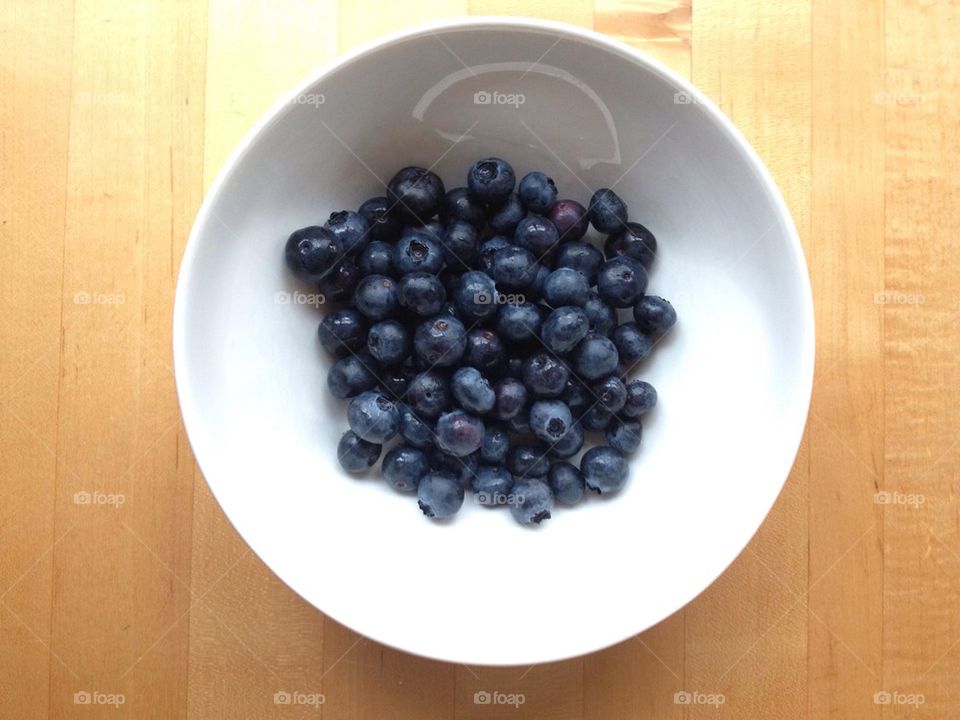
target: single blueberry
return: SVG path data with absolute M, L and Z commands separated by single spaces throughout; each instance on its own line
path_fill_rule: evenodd
M 506 429 L 500 425 L 496 424 L 487 423 L 485 429 L 484 437 L 480 450 L 480 457 L 484 462 L 496 465 L 501 465 L 506 461 L 507 455 L 510 448 L 510 436 Z
M 416 375 L 411 381 L 408 387 L 406 399 L 407 403 L 417 416 L 423 419 L 433 420 L 439 416 L 441 412 L 447 408 L 450 402 L 450 394 L 447 380 L 442 374 L 435 370 L 427 370 Z
M 590 295 L 590 286 L 584 274 L 571 268 L 562 267 L 554 270 L 546 277 L 543 287 L 543 299 L 549 306 L 556 307 L 568 305 L 581 307 L 585 305 Z
M 575 466 L 568 462 L 561 461 L 552 464 L 548 474 L 548 483 L 557 502 L 567 505 L 573 505 L 579 502 L 583 497 L 585 488 L 585 482 L 582 474 Z
M 538 400 L 531 405 L 529 422 L 532 433 L 543 442 L 549 446 L 563 438 L 573 423 L 573 421 L 569 407 L 560 400 Z
M 491 273 L 499 289 L 521 291 L 528 287 L 535 277 L 538 265 L 535 257 L 529 250 L 512 245 L 497 250 L 494 255 L 491 267 Z
M 481 203 L 490 204 L 495 204 L 504 200 L 513 192 L 515 181 L 515 174 L 512 167 L 504 160 L 494 157 L 490 157 L 478 161 L 473 164 L 468 173 L 468 187 L 471 195 Z
M 517 225 L 526 214 L 525 210 L 520 200 L 515 194 L 511 194 L 508 198 L 489 208 L 488 225 L 494 233 L 512 236 Z
M 424 321 L 417 327 L 414 337 L 414 349 L 417 356 L 422 362 L 429 366 L 448 367 L 459 363 L 466 349 L 466 331 L 463 324 L 458 319 L 448 316 L 439 316 L 432 319 Z
M 475 494 L 475 501 L 480 504 L 488 506 L 502 505 L 508 503 L 508 497 L 514 485 L 513 477 L 509 471 L 501 465 L 481 465 L 472 480 L 472 488 Z
M 338 262 L 335 268 L 320 281 L 318 288 L 322 297 L 322 302 L 340 302 L 352 297 L 361 277 L 361 272 L 352 258 L 345 257 Z
M 367 220 L 369 227 L 369 237 L 374 241 L 392 242 L 398 239 L 402 230 L 402 226 L 395 214 L 390 212 L 392 204 L 386 197 L 381 196 L 368 199 L 358 209 L 359 214 Z
M 353 397 L 365 391 L 373 389 L 377 383 L 377 365 L 375 360 L 369 355 L 364 352 L 343 357 L 333 363 L 327 375 L 327 386 L 333 396 L 342 399 Z
M 527 215 L 518 223 L 514 232 L 514 243 L 519 246 L 530 251 L 536 258 L 540 258 L 547 254 L 558 244 L 559 236 L 556 227 L 546 218 L 539 215 Z
M 510 246 L 510 241 L 505 237 L 501 235 L 495 235 L 481 243 L 478 250 L 477 261 L 478 268 L 489 275 L 492 269 L 493 259 L 495 254 L 499 249 Z
M 290 235 L 285 245 L 285 259 L 287 266 L 294 276 L 303 281 L 317 285 L 333 268 L 344 254 L 344 245 L 328 229 L 318 226 L 312 226 L 298 229 Z
M 325 315 L 319 325 L 318 334 L 321 345 L 328 352 L 336 356 L 342 356 L 352 352 L 357 352 L 365 347 L 368 323 L 365 317 L 354 308 L 341 308 L 333 311 Z
M 608 336 L 613 332 L 617 325 L 618 320 L 616 312 L 612 307 L 602 300 L 596 292 L 592 291 L 583 309 L 588 318 L 589 322 L 590 331 L 600 334 Z
M 620 413 L 623 416 L 629 418 L 638 418 L 656 406 L 658 397 L 656 389 L 650 384 L 641 380 L 634 380 L 626 384 L 627 395 L 626 402 Z
M 542 323 L 542 310 L 537 304 L 522 302 L 520 303 L 507 303 L 500 306 L 496 322 L 496 330 L 502 339 L 508 342 L 520 342 L 536 338 L 540 331 Z
M 429 448 L 433 445 L 435 437 L 433 430 L 427 423 L 420 419 L 412 409 L 405 405 L 400 408 L 401 417 L 400 430 L 400 434 L 408 444 L 421 449 Z
M 447 298 L 446 292 L 443 285 L 436 275 L 425 272 L 415 272 L 403 275 L 398 284 L 398 300 L 400 305 L 410 310 L 421 317 L 429 317 L 439 314 Z
M 564 354 L 573 349 L 586 335 L 589 330 L 589 321 L 585 312 L 580 307 L 567 306 L 558 307 L 548 315 L 541 328 L 541 338 L 548 349 L 557 354 Z
M 370 320 L 376 321 L 384 319 L 394 314 L 398 306 L 398 297 L 396 283 L 393 279 L 384 275 L 369 275 L 361 279 L 354 294 L 354 306 Z
M 594 333 L 588 333 L 580 343 L 574 348 L 573 355 L 574 370 L 583 378 L 587 380 L 596 380 L 615 371 L 619 362 L 619 354 L 616 346 L 608 337 Z
M 361 274 L 365 276 L 373 274 L 386 275 L 393 275 L 393 246 L 384 241 L 375 240 L 362 249 L 358 258 L 358 266 Z
M 584 433 L 582 425 L 575 421 L 568 429 L 564 436 L 553 444 L 550 449 L 550 454 L 554 457 L 563 459 L 572 457 L 579 453 L 583 446 L 584 442 Z
M 463 273 L 453 294 L 453 300 L 460 314 L 469 321 L 480 321 L 490 318 L 497 313 L 497 291 L 495 282 L 492 278 L 482 271 L 473 270 Z
M 493 415 L 501 420 L 508 420 L 515 417 L 525 407 L 528 395 L 526 387 L 519 379 L 508 377 L 496 382 L 494 389 L 496 397 Z
M 414 272 L 426 272 L 435 274 L 439 272 L 443 265 L 443 252 L 440 243 L 418 229 L 407 229 L 394 247 L 393 265 L 397 273 L 402 274 Z
M 478 234 L 475 226 L 465 221 L 457 220 L 446 226 L 441 242 L 444 261 L 450 266 L 460 271 L 468 268 L 475 261 L 478 249 Z
M 617 308 L 624 308 L 632 306 L 645 292 L 647 285 L 647 274 L 642 265 L 631 258 L 624 256 L 620 256 L 606 262 L 600 269 L 597 276 L 597 289 L 600 296 L 604 301 Z
M 614 413 L 618 412 L 625 405 L 627 393 L 626 387 L 620 378 L 615 375 L 610 375 L 593 385 L 592 392 L 600 404 L 606 409 Z
M 604 257 L 600 250 L 588 243 L 581 241 L 574 241 L 561 244 L 557 249 L 554 266 L 555 268 L 568 267 L 583 273 L 586 277 L 589 284 L 593 285 L 596 281 L 597 274 L 604 261 Z
M 417 491 L 419 507 L 426 516 L 432 518 L 444 518 L 454 515 L 461 508 L 464 498 L 464 487 L 453 474 L 442 472 L 430 472 L 421 478 Z
M 469 488 L 476 473 L 479 462 L 479 451 L 462 457 L 448 453 L 435 446 L 429 453 L 431 471 L 448 473 L 457 478 L 464 488 Z
M 517 194 L 524 207 L 531 212 L 544 215 L 555 203 L 557 196 L 557 189 L 554 181 L 543 173 L 538 171 L 528 173 L 522 178 L 518 186 Z
M 384 457 L 382 464 L 382 473 L 386 481 L 396 490 L 407 492 L 412 492 L 416 490 L 422 478 L 429 470 L 429 463 L 426 455 L 422 450 L 412 446 L 400 444 L 392 448 Z
M 653 296 L 642 296 L 634 306 L 633 313 L 638 329 L 647 334 L 661 334 L 667 331 L 676 323 L 677 317 L 676 312 L 671 303 L 661 297 Z
M 550 518 L 554 500 L 552 492 L 547 484 L 543 480 L 531 478 L 520 481 L 515 484 L 511 492 L 512 500 L 509 504 L 512 516 L 523 525 L 537 525 Z
M 351 211 L 338 211 L 330 214 L 329 218 L 324 226 L 341 242 L 344 252 L 351 255 L 360 251 L 370 240 L 370 226 L 368 220 L 361 214 Z
M 391 366 L 399 364 L 409 355 L 411 344 L 410 334 L 406 327 L 396 320 L 388 319 L 371 325 L 367 338 L 367 348 L 372 356 L 385 366 Z
M 606 234 L 612 234 L 620 231 L 625 227 L 628 216 L 627 207 L 615 192 L 607 188 L 601 188 L 594 193 L 589 204 L 588 213 L 591 224 L 600 232 Z
M 348 472 L 359 473 L 368 469 L 376 463 L 382 449 L 382 445 L 362 440 L 353 430 L 345 432 L 338 443 L 337 452 L 338 461 L 342 468 Z
M 626 365 L 631 367 L 650 355 L 655 343 L 652 337 L 640 331 L 635 322 L 627 322 L 617 327 L 613 334 L 613 341 L 617 347 L 620 360 Z
M 616 449 L 606 446 L 597 446 L 587 451 L 581 459 L 580 467 L 587 487 L 599 493 L 604 494 L 615 492 L 621 489 L 626 481 L 628 473 L 627 464 L 622 454 Z
M 557 229 L 559 237 L 559 242 L 563 243 L 580 240 L 585 234 L 588 228 L 589 221 L 586 209 L 579 203 L 574 200 L 567 199 L 557 201 L 547 213 L 547 217 Z
M 642 426 L 640 420 L 614 419 L 606 431 L 606 440 L 609 445 L 623 454 L 629 454 L 635 452 L 640 446 L 642 435 Z
M 522 444 L 512 447 L 508 453 L 507 465 L 511 473 L 517 478 L 534 477 L 534 478 L 546 476 L 549 469 L 549 462 L 545 449 L 535 445 Z
M 409 222 L 422 224 L 427 222 L 439 212 L 445 195 L 443 181 L 435 173 L 420 167 L 404 167 L 389 182 L 387 188 L 387 197 L 394 205 L 392 212 Z
M 369 442 L 382 444 L 396 435 L 400 426 L 400 412 L 395 402 L 376 392 L 367 391 L 353 398 L 348 405 L 347 416 L 350 429 L 359 437 Z
M 629 221 L 622 230 L 608 237 L 604 245 L 604 252 L 608 259 L 622 255 L 628 256 L 641 263 L 644 267 L 649 269 L 656 255 L 657 243 L 653 234 L 641 224 Z
M 610 425 L 614 417 L 613 413 L 602 405 L 598 403 L 589 407 L 580 415 L 579 420 L 582 425 L 586 430 L 595 431 L 602 431 L 607 429 Z
M 563 361 L 548 351 L 537 351 L 528 357 L 524 362 L 523 375 L 523 381 L 527 388 L 535 395 L 539 397 L 557 397 L 563 392 L 570 374 L 569 369 Z
M 484 205 L 472 198 L 467 187 L 456 187 L 447 192 L 440 211 L 441 220 L 446 224 L 456 221 L 464 221 L 469 223 L 479 230 L 484 224 L 486 213 Z
M 472 367 L 461 367 L 453 374 L 450 384 L 452 394 L 464 409 L 472 413 L 481 415 L 490 411 L 495 403 L 496 395 L 489 381 L 476 369 Z
M 475 368 L 485 375 L 497 375 L 504 364 L 505 356 L 504 346 L 496 333 L 489 329 L 477 328 L 469 332 L 467 338 L 467 347 L 462 361 L 464 365 Z

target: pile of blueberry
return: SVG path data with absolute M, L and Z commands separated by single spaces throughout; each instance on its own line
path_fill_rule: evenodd
M 520 523 L 537 524 L 548 518 L 555 501 L 570 506 L 583 498 L 585 487 L 604 494 L 620 490 L 628 475 L 625 457 L 637 450 L 641 439 L 641 417 L 657 403 L 656 389 L 644 381 L 627 379 L 632 367 L 649 355 L 658 337 L 676 322 L 676 314 L 667 300 L 646 294 L 648 270 L 656 254 L 656 237 L 642 225 L 628 221 L 626 204 L 609 188 L 594 192 L 587 208 L 572 199 L 558 199 L 554 181 L 539 171 L 526 174 L 517 185 L 512 167 L 500 158 L 485 158 L 470 167 L 466 186 L 447 191 L 438 175 L 419 167 L 402 168 L 389 182 L 385 197 L 370 198 L 354 211 L 334 212 L 325 225 L 295 230 L 285 245 L 286 264 L 297 278 L 316 285 L 325 298 L 340 305 L 323 317 L 319 329 L 320 344 L 335 358 L 326 380 L 331 394 L 348 402 L 349 428 L 338 444 L 339 463 L 349 472 L 364 472 L 379 460 L 384 444 L 400 439 L 382 458 L 382 476 L 397 490 L 417 493 L 420 509 L 431 518 L 446 518 L 461 509 L 466 487 L 482 505 L 507 505 Z M 577 466 L 569 462 L 583 450 L 585 432 L 602 433 L 606 441 L 584 452 Z M 602 251 L 584 239 L 590 225 L 607 237 Z M 632 321 L 619 322 L 617 311 L 632 309 Z

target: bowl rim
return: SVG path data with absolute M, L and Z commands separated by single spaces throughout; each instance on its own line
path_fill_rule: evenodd
M 322 613 L 361 635 L 398 650 L 438 661 L 500 667 L 561 661 L 600 651 L 625 641 L 656 625 L 688 605 L 724 574 L 751 542 L 782 492 L 795 461 L 806 428 L 812 394 L 815 359 L 815 326 L 812 288 L 803 247 L 790 211 L 777 184 L 756 151 L 730 119 L 690 81 L 660 61 L 623 42 L 603 33 L 559 21 L 510 16 L 489 15 L 453 18 L 427 22 L 377 37 L 341 54 L 317 67 L 291 89 L 283 93 L 255 122 L 231 152 L 206 191 L 191 228 L 181 259 L 174 299 L 172 342 L 175 385 L 185 431 L 198 468 L 226 518 L 250 550 L 291 590 Z M 359 59 L 391 46 L 417 38 L 455 30 L 506 30 L 537 31 L 578 40 L 611 52 L 644 68 L 680 91 L 689 94 L 739 151 L 760 180 L 787 237 L 802 303 L 799 329 L 802 347 L 796 386 L 806 401 L 797 404 L 796 417 L 790 419 L 789 429 L 793 451 L 785 456 L 779 473 L 783 479 L 769 506 L 752 529 L 744 546 L 680 605 L 664 615 L 626 632 L 623 636 L 595 647 L 584 647 L 554 657 L 509 659 L 499 662 L 476 662 L 464 657 L 444 656 L 392 645 L 388 640 L 368 634 L 306 599 L 260 555 L 224 508 L 216 488 L 205 471 L 203 457 L 211 457 L 201 439 L 201 414 L 193 391 L 186 357 L 188 300 L 201 229 L 207 225 L 212 208 L 222 189 L 258 137 L 300 95 L 327 76 Z

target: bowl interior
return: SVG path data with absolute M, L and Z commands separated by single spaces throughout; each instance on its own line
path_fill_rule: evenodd
M 237 530 L 280 578 L 325 613 L 366 635 L 399 648 L 439 659 L 484 664 L 520 664 L 558 659 L 601 648 L 643 630 L 681 607 L 707 586 L 743 548 L 770 508 L 789 470 L 804 424 L 812 372 L 812 319 L 806 270 L 793 227 L 775 187 L 743 140 L 704 98 L 661 67 L 600 36 L 547 24 L 516 21 L 447 24 L 397 37 L 345 59 L 279 104 L 230 162 L 204 203 L 185 256 L 177 299 L 175 336 L 178 388 L 191 440 L 208 482 Z M 315 340 L 320 311 L 285 271 L 281 249 L 288 233 L 383 192 L 383 182 L 402 165 L 432 166 L 449 187 L 463 185 L 470 162 L 488 154 L 509 159 L 519 175 L 538 168 L 554 178 L 562 195 L 586 203 L 593 189 L 612 185 L 661 243 L 648 291 L 671 299 L 680 323 L 633 374 L 656 385 L 661 403 L 645 422 L 643 443 L 624 491 L 609 500 L 594 497 L 531 531 L 515 524 L 508 512 L 466 504 L 456 520 L 439 526 L 422 517 L 414 498 L 394 492 L 378 479 L 346 477 L 335 461 L 336 442 L 346 428 L 345 407 L 326 393 L 325 376 L 329 362 Z

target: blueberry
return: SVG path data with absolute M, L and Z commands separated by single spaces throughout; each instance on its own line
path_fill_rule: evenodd
M 501 305 L 499 311 L 496 322 L 496 330 L 502 339 L 508 342 L 520 342 L 537 338 L 542 324 L 541 308 L 537 305 L 524 302 L 522 303 L 509 303 Z
M 409 222 L 422 224 L 428 221 L 439 212 L 445 195 L 444 183 L 437 175 L 423 168 L 417 167 L 407 167 L 400 170 L 389 182 L 387 188 L 387 196 L 394 205 L 393 211 Z
M 510 436 L 506 429 L 499 425 L 488 423 L 485 428 L 484 438 L 480 450 L 480 457 L 484 462 L 499 465 L 505 463 L 510 446 Z
M 431 220 L 425 223 L 407 228 L 401 235 L 411 232 L 415 232 L 423 234 L 439 245 L 442 245 L 443 238 L 446 230 L 445 225 L 437 220 Z
M 574 370 L 583 378 L 589 380 L 596 380 L 615 371 L 619 363 L 619 354 L 616 346 L 608 337 L 594 333 L 588 333 L 573 351 Z
M 392 203 L 384 196 L 367 199 L 358 210 L 359 214 L 367 220 L 369 228 L 369 237 L 374 241 L 393 242 L 399 238 L 402 228 L 401 222 L 390 212 Z
M 614 418 L 614 414 L 599 403 L 591 406 L 584 411 L 579 419 L 582 425 L 586 430 L 595 431 L 604 431 L 609 427 Z
M 455 476 L 449 473 L 441 472 L 430 472 L 421 478 L 417 491 L 419 507 L 426 516 L 432 518 L 445 518 L 453 515 L 461 508 L 464 498 L 464 488 Z
M 650 267 L 656 254 L 657 244 L 655 237 L 647 228 L 638 223 L 628 222 L 622 230 L 608 237 L 604 245 L 604 252 L 608 259 L 622 255 L 628 256 L 639 262 L 646 268 Z
M 362 275 L 378 274 L 383 275 L 391 275 L 393 271 L 393 246 L 384 241 L 376 240 L 365 246 L 358 256 L 358 266 Z
M 393 264 L 396 271 L 400 274 L 415 272 L 426 272 L 435 274 L 439 272 L 443 265 L 443 253 L 441 245 L 426 233 L 416 229 L 407 229 L 394 248 Z
M 634 306 L 633 313 L 638 329 L 647 334 L 661 334 L 667 331 L 676 323 L 677 315 L 671 303 L 661 297 L 653 296 L 642 296 Z
M 517 225 L 526 214 L 525 210 L 519 198 L 512 193 L 508 198 L 493 206 L 489 210 L 488 225 L 495 233 L 508 235 L 512 236 Z
M 469 332 L 467 338 L 467 347 L 462 361 L 464 365 L 475 368 L 485 375 L 498 373 L 504 363 L 505 351 L 502 342 L 494 331 L 478 328 Z
M 427 370 L 416 375 L 409 384 L 406 397 L 407 403 L 418 417 L 432 420 L 438 417 L 443 410 L 447 408 L 450 402 L 450 395 L 447 380 L 436 370 Z
M 581 307 L 585 305 L 590 295 L 590 286 L 584 274 L 571 268 L 561 267 L 549 273 L 544 282 L 543 289 L 543 300 L 553 307 L 569 305 Z
M 400 426 L 400 434 L 408 444 L 421 449 L 426 449 L 433 445 L 435 436 L 431 427 L 417 416 L 413 410 L 406 406 L 402 406 L 400 410 L 401 417 Z
M 316 225 L 297 230 L 290 235 L 285 245 L 285 260 L 288 267 L 296 278 L 316 285 L 334 268 L 337 262 L 344 254 L 344 245 L 327 229 Z
M 368 325 L 366 318 L 356 310 L 351 308 L 341 308 L 333 311 L 325 315 L 319 325 L 318 334 L 321 345 L 328 352 L 336 356 L 342 356 L 352 352 L 357 352 L 365 348 Z
M 506 503 L 514 483 L 511 473 L 501 465 L 481 465 L 472 480 L 472 488 L 475 493 L 476 502 L 489 507 Z
M 553 495 L 547 483 L 539 479 L 526 479 L 514 485 L 511 495 L 513 500 L 509 505 L 513 517 L 523 525 L 538 525 L 545 520 L 550 518 L 554 500 Z
M 573 413 L 579 414 L 597 401 L 592 391 L 577 376 L 572 375 L 568 380 L 563 392 L 560 397 L 570 408 Z
M 545 265 L 538 263 L 534 277 L 530 284 L 524 291 L 525 299 L 534 302 L 542 299 L 544 282 L 545 284 L 547 277 L 551 274 L 551 270 Z
M 519 379 L 508 377 L 496 383 L 494 387 L 496 399 L 493 414 L 501 420 L 508 420 L 515 417 L 526 405 L 528 394 L 525 386 Z
M 588 318 L 589 322 L 590 331 L 600 334 L 608 336 L 613 332 L 617 325 L 618 320 L 616 312 L 613 308 L 603 301 L 597 293 L 592 291 L 583 309 Z
M 440 212 L 441 221 L 448 224 L 454 221 L 462 221 L 467 222 L 480 230 L 484 224 L 486 212 L 483 204 L 473 199 L 467 187 L 459 187 L 449 190 L 446 194 Z
M 416 490 L 422 477 L 428 473 L 429 467 L 427 456 L 422 450 L 412 446 L 400 444 L 394 447 L 385 455 L 382 464 L 382 473 L 386 481 L 396 490 L 407 492 L 411 492 Z
M 523 290 L 531 284 L 537 272 L 537 261 L 533 254 L 524 248 L 512 245 L 497 250 L 494 254 L 491 267 L 491 273 L 498 287 L 507 290 Z
M 477 260 L 478 268 L 488 274 L 490 274 L 493 262 L 493 258 L 497 250 L 509 246 L 511 243 L 507 238 L 501 235 L 495 235 L 485 241 L 479 246 Z
M 350 428 L 360 438 L 369 442 L 382 444 L 396 435 L 399 430 L 400 422 L 400 412 L 395 403 L 379 393 L 375 392 L 363 392 L 351 400 L 348 406 L 347 415 Z
M 581 460 L 580 467 L 587 487 L 601 494 L 615 492 L 621 489 L 626 482 L 628 471 L 626 462 L 622 454 L 616 449 L 606 446 L 597 446 L 586 452 Z
M 325 302 L 338 302 L 351 298 L 359 282 L 361 274 L 354 260 L 350 258 L 342 258 L 337 264 L 335 268 L 320 281 L 318 288 Z
M 626 385 L 627 395 L 626 402 L 620 413 L 620 414 L 628 418 L 638 418 L 645 413 L 656 406 L 658 397 L 656 389 L 650 384 L 641 380 L 635 380 L 630 382 Z
M 614 419 L 606 430 L 606 439 L 608 444 L 616 450 L 624 454 L 634 453 L 640 446 L 642 435 L 642 426 L 640 420 Z
M 522 408 L 511 418 L 506 421 L 507 427 L 510 432 L 519 435 L 530 434 L 531 432 L 529 421 L 530 419 L 530 405 L 528 404 Z
M 441 242 L 443 258 L 447 264 L 461 271 L 467 268 L 475 261 L 478 249 L 478 234 L 476 228 L 468 222 L 457 220 L 446 226 Z
M 348 254 L 354 254 L 360 251 L 370 240 L 370 227 L 366 218 L 357 212 L 349 211 L 338 211 L 330 214 L 328 221 L 324 225 L 342 244 L 344 252 Z
M 651 337 L 641 332 L 635 323 L 627 322 L 617 327 L 613 334 L 613 340 L 617 347 L 620 359 L 625 365 L 632 366 L 650 355 L 655 343 Z
M 369 319 L 375 321 L 385 319 L 395 313 L 398 305 L 398 296 L 396 284 L 392 278 L 382 275 L 370 275 L 361 279 L 354 294 L 354 303 L 357 309 Z
M 450 384 L 452 394 L 462 407 L 469 412 L 482 415 L 488 412 L 493 408 L 496 398 L 495 392 L 487 379 L 483 377 L 479 371 L 472 367 L 462 367 L 453 374 Z
M 563 354 L 573 349 L 585 336 L 589 330 L 589 321 L 585 312 L 580 307 L 567 306 L 557 308 L 548 315 L 541 328 L 541 338 L 548 349 L 557 354 Z
M 495 204 L 504 200 L 512 193 L 515 183 L 515 174 L 512 168 L 506 161 L 494 157 L 490 157 L 475 162 L 468 172 L 468 187 L 472 196 L 481 203 Z
M 550 454 L 555 457 L 560 458 L 569 458 L 575 456 L 582 449 L 584 442 L 584 432 L 581 424 L 574 422 L 568 429 L 564 436 L 553 444 L 550 449 Z
M 607 410 L 614 413 L 618 412 L 625 405 L 627 393 L 626 387 L 620 378 L 614 375 L 611 375 L 601 380 L 594 385 L 592 390 L 599 403 Z
M 374 465 L 379 457 L 383 446 L 361 439 L 353 430 L 345 432 L 338 443 L 337 452 L 338 460 L 342 468 L 348 472 L 357 473 L 365 471 Z
M 415 272 L 404 275 L 398 283 L 398 300 L 400 305 L 410 310 L 421 317 L 429 317 L 439 314 L 447 298 L 446 292 L 440 280 L 435 275 L 425 272 Z
M 625 256 L 621 256 L 606 262 L 600 269 L 597 276 L 597 289 L 600 296 L 603 300 L 614 307 L 623 308 L 632 306 L 645 292 L 647 285 L 647 274 L 642 265 L 631 258 Z
M 429 453 L 431 471 L 448 473 L 457 478 L 464 488 L 470 487 L 479 463 L 479 452 L 474 453 L 461 457 L 445 452 L 436 446 Z
M 417 328 L 414 337 L 414 349 L 417 356 L 421 361 L 430 366 L 448 367 L 457 364 L 464 354 L 466 347 L 466 331 L 461 321 L 453 317 L 445 316 L 439 316 L 421 323 Z
M 560 243 L 580 240 L 585 234 L 588 228 L 589 221 L 586 209 L 580 204 L 572 199 L 558 200 L 547 213 L 547 217 L 557 229 Z
M 517 478 L 532 477 L 542 477 L 547 475 L 549 468 L 549 462 L 545 450 L 537 446 L 524 444 L 513 446 L 508 453 L 507 465 L 511 473 Z
M 369 355 L 365 353 L 354 354 L 341 358 L 334 362 L 327 375 L 327 383 L 329 391 L 336 397 L 342 399 L 353 397 L 363 392 L 373 389 L 377 383 L 377 377 L 375 373 L 377 368 L 376 361 Z
M 522 178 L 518 186 L 517 194 L 524 207 L 531 212 L 544 215 L 555 203 L 557 196 L 557 189 L 554 181 L 543 173 L 538 171 L 528 173 Z
M 514 240 L 515 244 L 530 251 L 537 259 L 547 254 L 557 245 L 559 237 L 556 227 L 547 219 L 539 215 L 527 215 L 518 223 L 514 232 Z
M 565 242 L 558 247 L 555 258 L 554 268 L 568 267 L 579 271 L 585 275 L 589 284 L 593 285 L 596 280 L 597 273 L 604 261 L 603 254 L 593 245 L 580 241 Z
M 388 366 L 397 365 L 409 355 L 411 343 L 410 334 L 406 327 L 396 320 L 384 320 L 372 325 L 367 336 L 367 348 L 371 355 L 383 365 Z
M 573 505 L 579 502 L 584 494 L 585 484 L 583 475 L 575 466 L 568 462 L 556 462 L 551 465 L 548 475 L 548 483 L 557 502 L 567 505 Z
M 548 351 L 538 351 L 529 356 L 524 362 L 523 375 L 523 381 L 527 388 L 535 395 L 539 397 L 557 397 L 563 392 L 570 374 L 569 370 L 564 362 Z
M 601 188 L 595 192 L 591 198 L 588 210 L 588 215 L 591 223 L 600 233 L 611 234 L 621 231 L 626 225 L 628 214 L 627 207 L 615 192 L 607 188 Z
M 497 292 L 494 280 L 488 275 L 481 271 L 474 270 L 463 273 L 453 294 L 453 300 L 460 314 L 469 321 L 481 321 L 489 318 L 497 313 Z
M 536 437 L 549 446 L 563 438 L 573 422 L 569 407 L 560 400 L 538 400 L 533 403 L 530 410 L 530 427 L 532 432 Z

